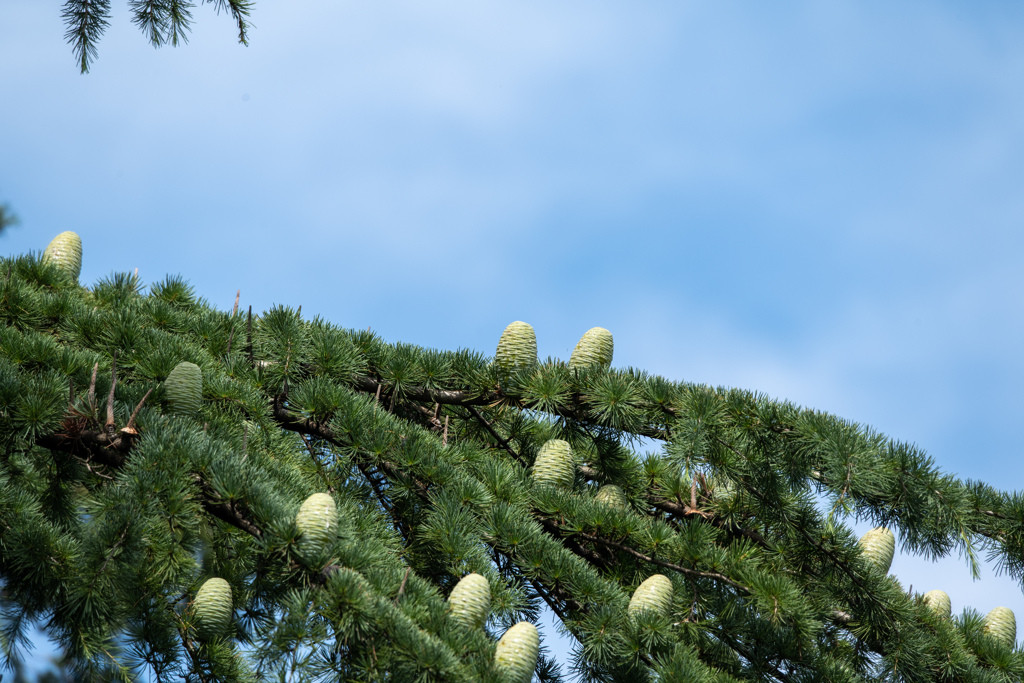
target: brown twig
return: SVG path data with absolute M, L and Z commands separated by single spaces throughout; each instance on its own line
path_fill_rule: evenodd
M 98 362 L 94 364 L 88 393 L 88 401 L 92 417 L 95 417 L 96 407 L 95 395 L 98 370 Z
M 482 424 L 485 428 L 498 442 L 512 457 L 525 466 L 526 463 L 511 447 L 508 441 L 502 438 L 488 421 L 472 406 L 466 406 L 473 417 Z
M 446 416 L 444 426 L 442 441 L 442 447 L 447 447 L 448 434 L 449 420 L 450 416 Z
M 431 431 L 439 431 L 444 426 L 437 418 L 436 414 L 426 407 L 419 404 L 410 402 L 406 407 L 415 411 L 424 417 L 424 418 L 430 426 Z
M 115 351 L 112 358 L 112 380 L 107 402 L 107 417 L 105 427 L 108 432 L 112 432 L 115 427 L 114 402 L 115 392 L 117 384 L 117 368 L 116 364 L 117 358 L 117 352 Z
M 237 315 L 239 305 L 240 297 L 240 289 L 236 292 L 236 296 L 232 312 L 232 319 Z
M 88 471 L 95 476 L 105 479 L 109 481 L 114 481 L 114 478 L 110 476 L 97 471 L 92 468 L 90 463 L 90 459 L 83 459 L 77 456 L 71 456 L 76 458 L 81 464 L 85 466 Z
M 137 405 L 131 414 L 128 422 L 126 426 L 122 431 L 132 433 L 137 433 L 135 426 L 135 421 L 143 405 L 154 389 L 155 388 L 150 388 Z
M 400 599 L 404 593 L 407 583 L 408 578 L 411 571 L 411 567 L 407 567 L 405 571 L 404 575 L 397 594 L 394 600 L 394 604 L 398 605 L 397 604 Z
M 247 328 L 247 349 L 250 365 L 254 365 L 254 357 L 252 339 L 252 306 L 250 305 L 248 309 Z

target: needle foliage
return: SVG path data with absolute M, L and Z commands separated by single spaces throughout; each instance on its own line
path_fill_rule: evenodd
M 176 47 L 187 42 L 193 21 L 193 13 L 196 3 L 189 0 L 129 0 L 128 5 L 132 21 L 154 47 L 169 45 Z M 98 43 L 109 26 L 112 10 L 110 0 L 65 0 L 60 14 L 65 26 L 65 39 L 71 46 L 81 73 L 87 73 L 98 56 Z M 218 14 L 223 12 L 230 15 L 237 29 L 239 43 L 248 46 L 251 13 L 253 8 L 253 0 L 200 0 L 200 4 L 212 4 Z
M 542 650 L 533 674 L 538 681 L 715 682 L 1022 681 L 1024 657 L 971 609 L 947 618 L 865 556 L 846 522 L 859 518 L 894 531 L 899 550 L 929 559 L 953 553 L 990 556 L 1013 578 L 1024 581 L 1024 506 L 1019 495 L 943 474 L 921 450 L 851 422 L 745 390 L 690 384 L 602 363 L 572 368 L 563 359 L 499 366 L 484 352 L 435 350 L 388 341 L 280 306 L 260 313 L 216 311 L 177 276 L 144 287 L 135 276 L 117 273 L 86 288 L 37 253 L 0 260 L 0 646 L 9 665 L 23 655 L 29 626 L 38 623 L 83 680 L 506 681 L 494 657 L 499 636 L 548 605 L 577 644 L 569 668 L 558 668 Z M 491 601 L 485 624 L 454 614 L 446 598 L 462 578 L 474 573 L 487 580 Z M 197 411 L 174 410 L 164 382 L 181 362 L 201 370 L 201 400 Z M 572 446 L 571 476 L 555 485 L 532 477 L 535 458 L 553 438 Z M 295 515 L 314 493 L 333 498 L 332 523 L 305 545 Z M 658 574 L 658 609 L 628 610 L 637 587 Z M 217 609 L 201 603 L 200 588 L 213 578 L 218 589 Z M 197 627 L 197 611 L 217 615 L 216 629 Z

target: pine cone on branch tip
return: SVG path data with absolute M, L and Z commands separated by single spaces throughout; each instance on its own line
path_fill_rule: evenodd
M 175 366 L 168 375 L 164 383 L 164 387 L 169 411 L 172 414 L 191 416 L 198 413 L 202 405 L 202 397 L 203 379 L 201 369 L 196 365 L 187 361 L 182 361 Z
M 207 580 L 200 588 L 196 595 L 194 604 L 196 632 L 201 640 L 212 640 L 225 634 L 233 616 L 232 590 L 228 582 L 221 578 L 214 577 Z
M 568 365 L 570 369 L 598 366 L 608 367 L 612 364 L 614 346 L 611 332 L 601 327 L 594 327 L 587 331 L 579 341 L 572 352 Z
M 864 556 L 880 574 L 887 574 L 891 566 L 895 550 L 895 537 L 892 531 L 885 527 L 877 527 L 864 534 L 858 543 Z
M 567 441 L 556 439 L 546 441 L 539 451 L 533 466 L 533 479 L 538 484 L 565 487 L 571 487 L 575 479 L 575 471 L 576 467 L 571 446 Z
M 627 499 L 621 488 L 613 484 L 608 484 L 600 487 L 595 497 L 596 501 L 613 508 L 625 509 L 628 505 Z
M 323 552 L 337 530 L 337 509 L 334 499 L 327 493 L 315 493 L 305 500 L 298 511 L 296 518 L 296 526 L 301 534 L 298 543 L 298 552 L 303 561 L 308 564 L 315 561 Z
M 80 237 L 74 231 L 65 231 L 56 236 L 45 249 L 43 256 L 44 261 L 54 263 L 63 271 L 77 284 L 79 279 L 82 261 L 82 243 Z
M 494 661 L 496 666 L 503 674 L 505 683 L 529 683 L 536 668 L 539 651 L 539 633 L 534 625 L 524 621 L 516 624 L 509 628 L 499 641 L 496 648 Z
M 667 615 L 671 607 L 673 594 L 673 587 L 670 579 L 661 574 L 654 574 L 644 581 L 633 593 L 627 611 L 630 616 L 636 616 L 645 611 L 650 611 L 662 615 Z
M 529 368 L 537 364 L 537 344 L 535 332 L 532 326 L 524 322 L 516 321 L 507 326 L 501 336 L 495 353 L 494 362 L 498 367 L 506 371 Z
M 985 616 L 984 621 L 983 632 L 1009 648 L 1013 648 L 1016 643 L 1016 627 L 1015 616 L 1012 610 L 1008 608 L 1000 606 L 993 609 Z
M 453 589 L 448 599 L 449 606 L 453 617 L 466 627 L 481 628 L 486 622 L 490 610 L 491 594 L 488 579 L 477 573 L 470 573 L 462 578 Z
M 944 591 L 936 589 L 928 592 L 923 596 L 924 603 L 937 615 L 942 618 L 948 619 L 951 615 L 951 603 L 949 595 Z

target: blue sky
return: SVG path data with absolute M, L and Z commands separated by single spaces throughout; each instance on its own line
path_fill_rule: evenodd
M 616 362 L 677 379 L 748 388 L 844 416 L 923 447 L 944 470 L 1016 490 L 1024 472 L 1018 425 L 1024 406 L 1024 236 L 1024 6 L 1005 2 L 631 2 L 518 0 L 363 3 L 302 0 L 257 3 L 250 48 L 237 45 L 230 20 L 201 5 L 188 46 L 153 50 L 130 22 L 126 1 L 114 0 L 114 16 L 91 74 L 78 75 L 54 1 L 7 0 L 0 13 L 0 200 L 11 203 L 24 223 L 0 237 L 3 254 L 43 248 L 60 230 L 77 230 L 86 244 L 82 281 L 137 267 L 146 282 L 181 272 L 213 303 L 228 309 L 240 287 L 243 306 L 297 305 L 345 326 L 375 329 L 387 339 L 447 348 L 466 346 L 491 352 L 504 326 L 515 319 L 535 325 L 541 354 L 566 358 L 582 332 L 599 324 L 615 334 Z M 984 612 L 1001 603 L 1024 615 L 1020 587 L 988 571 L 974 584 L 963 562 L 899 557 L 892 571 L 921 590 L 944 587 L 958 612 L 967 603 Z

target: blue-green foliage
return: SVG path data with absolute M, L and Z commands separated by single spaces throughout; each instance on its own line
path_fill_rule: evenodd
M 346 330 L 283 305 L 249 318 L 213 310 L 177 275 L 145 288 L 134 275 L 112 274 L 90 289 L 77 287 L 35 254 L 0 262 L 0 575 L 4 588 L 0 643 L 7 658 L 18 657 L 28 625 L 40 622 L 79 677 L 128 680 L 144 673 L 159 680 L 499 681 L 492 663 L 495 638 L 520 619 L 534 620 L 545 603 L 577 641 L 572 670 L 584 681 L 1021 681 L 1023 656 L 986 636 L 976 612 L 941 620 L 894 579 L 872 571 L 843 522 L 851 514 L 896 528 L 902 549 L 926 556 L 987 551 L 1015 578 L 1024 578 L 1024 505 L 1019 497 L 943 475 L 920 451 L 854 424 L 748 392 L 675 382 L 632 369 L 570 368 L 558 358 L 507 372 L 472 350 L 442 351 L 385 342 L 371 332 Z M 338 505 L 338 529 L 315 563 L 300 562 L 295 512 L 312 492 L 329 493 Z M 195 637 L 193 598 L 210 576 L 229 582 L 236 609 L 230 632 L 207 642 Z M 448 615 L 444 596 L 470 571 L 488 578 L 493 608 L 486 629 L 469 629 Z M 203 372 L 202 408 L 196 415 L 170 415 L 160 385 L 182 360 L 197 364 Z M 570 441 L 578 465 L 570 487 L 536 486 L 528 474 L 541 446 L 551 438 Z M 626 614 L 631 594 L 656 572 L 674 584 L 670 612 Z M 600 484 L 619 485 L 629 505 L 614 508 L 594 499 Z M 568 673 L 541 656 L 535 676 L 557 682 Z M 632 449 L 653 441 L 659 445 L 643 456 Z

